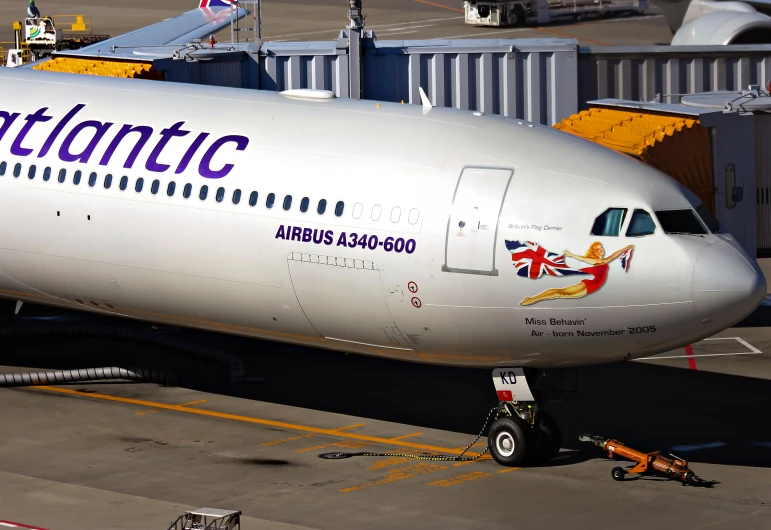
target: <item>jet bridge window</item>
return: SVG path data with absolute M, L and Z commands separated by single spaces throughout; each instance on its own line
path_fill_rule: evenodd
M 58 174 L 58 179 L 57 179 L 59 183 L 64 183 L 66 179 L 66 175 L 67 173 L 66 169 L 61 169 Z
M 340 218 L 343 214 L 344 210 L 344 202 L 342 201 L 338 201 L 335 208 L 335 215 Z
M 309 197 L 305 197 L 301 200 L 300 211 L 303 213 L 307 212 L 307 211 L 309 207 Z
M 292 197 L 291 195 L 287 195 L 284 199 L 283 204 L 283 208 L 286 212 L 287 211 L 291 208 L 292 201 Z
M 250 193 L 249 204 L 252 208 L 253 207 L 257 204 L 258 198 L 258 192 L 254 191 Z
M 20 177 L 22 166 L 20 163 L 17 163 L 14 168 L 13 172 L 13 176 L 16 178 Z
M 50 179 L 51 173 L 52 171 L 50 167 L 46 167 L 44 171 L 43 178 L 44 181 L 48 181 Z
M 221 187 L 217 190 L 215 198 L 218 203 L 223 202 L 225 194 L 225 190 L 224 187 Z
M 184 186 L 183 191 L 183 197 L 186 199 L 190 197 L 192 190 L 192 186 L 189 182 Z
M 92 172 L 89 176 L 89 178 L 88 183 L 89 187 L 93 187 L 96 183 L 97 179 L 97 174 L 94 172 Z
M 160 183 L 158 179 L 156 179 L 152 182 L 151 187 L 151 193 L 154 195 L 158 193 Z
M 638 237 L 652 235 L 655 231 L 655 224 L 649 213 L 645 210 L 635 209 L 632 216 L 629 226 L 626 233 L 626 237 Z
M 36 167 L 35 165 L 31 165 L 28 170 L 28 177 L 30 180 L 34 179 L 36 172 Z
M 318 204 L 317 211 L 318 215 L 322 215 L 325 213 L 327 202 L 325 199 L 321 199 Z
M 109 189 L 111 187 L 112 179 L 113 178 L 112 174 L 108 174 L 105 176 L 104 183 L 104 187 L 105 189 Z
M 73 184 L 75 185 L 79 185 L 81 180 L 82 173 L 80 170 L 76 170 L 73 176 Z M 141 190 L 141 185 L 140 188 Z
M 236 205 L 240 203 L 241 195 L 241 191 L 240 189 L 236 189 L 233 193 L 232 199 L 232 203 Z
M 207 185 L 203 185 L 200 190 L 199 194 L 199 198 L 202 202 L 203 201 L 207 198 L 208 192 L 208 187 Z
M 622 226 L 624 222 L 627 210 L 626 208 L 609 208 L 599 216 L 595 220 L 594 224 L 591 231 L 591 235 L 600 236 L 619 236 Z
M 6 172 L 7 166 L 7 164 L 4 160 L 3 162 L 0 162 L 0 176 L 4 176 Z
M 171 197 L 174 195 L 176 187 L 176 183 L 174 181 L 170 181 L 167 186 L 167 196 Z
M 135 190 L 138 194 L 139 193 L 142 191 L 143 187 L 144 179 L 140 177 L 140 178 L 137 179 L 135 186 Z
M 125 191 L 128 185 L 128 178 L 127 176 L 123 176 L 120 181 L 119 188 L 121 191 Z
M 266 204 L 266 208 L 270 209 L 271 208 L 273 207 L 275 200 L 275 195 L 274 193 L 270 193 L 267 197 Z
M 670 234 L 704 235 L 708 233 L 705 227 L 692 209 L 679 209 L 677 210 L 660 210 L 655 212 L 657 218 L 661 226 L 665 233 Z

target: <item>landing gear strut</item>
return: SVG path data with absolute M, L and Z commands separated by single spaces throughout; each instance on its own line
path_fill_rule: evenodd
M 552 416 L 538 408 L 533 397 L 522 369 L 497 368 L 493 372 L 493 378 L 500 402 L 498 416 L 488 431 L 488 448 L 494 460 L 500 465 L 514 467 L 526 463 L 534 463 L 551 459 L 558 454 L 561 444 L 561 435 L 558 425 Z

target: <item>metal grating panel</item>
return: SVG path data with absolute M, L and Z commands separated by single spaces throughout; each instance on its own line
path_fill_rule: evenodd
M 420 104 L 419 87 L 423 88 L 434 105 L 469 110 L 476 110 L 551 125 L 574 112 L 577 107 L 576 93 L 577 47 L 574 41 L 553 39 L 529 39 L 523 40 L 435 41 L 365 41 L 362 70 L 363 99 Z
M 209 85 L 238 88 L 242 88 L 242 70 L 243 64 L 241 60 L 235 61 L 215 61 L 207 62 L 202 60 L 199 64 L 199 83 L 203 85 Z
M 752 84 L 766 85 L 771 78 L 771 45 L 751 46 L 679 46 L 615 47 L 611 48 L 589 47 L 579 49 L 578 86 L 580 110 L 588 108 L 586 102 L 596 99 L 613 98 L 644 101 L 652 101 L 660 94 L 662 103 L 680 103 L 677 94 L 689 94 L 717 90 L 741 90 Z
M 771 250 L 771 130 L 771 115 L 763 114 L 755 114 L 755 146 L 757 195 L 756 199 L 757 217 L 757 249 Z
M 281 91 L 289 89 L 306 88 L 329 90 L 333 91 L 337 97 L 349 97 L 350 92 L 349 77 L 349 58 L 345 47 L 339 49 L 337 41 L 314 43 L 266 43 L 260 54 L 260 89 Z

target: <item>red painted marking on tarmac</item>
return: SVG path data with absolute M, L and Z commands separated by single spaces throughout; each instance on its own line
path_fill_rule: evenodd
M 691 345 L 687 345 L 686 347 L 685 345 L 685 352 L 687 357 L 689 368 L 692 370 L 697 370 L 697 367 L 695 359 L 693 357 L 693 352 L 692 347 Z
M 11 521 L 0 520 L 0 527 L 8 527 L 13 528 L 13 527 L 30 529 L 33 530 L 45 530 L 45 529 L 38 527 L 31 526 L 20 523 L 10 522 Z

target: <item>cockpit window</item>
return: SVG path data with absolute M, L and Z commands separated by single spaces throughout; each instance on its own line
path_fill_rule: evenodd
M 595 220 L 594 224 L 591 231 L 591 235 L 600 236 L 617 236 L 620 234 L 627 210 L 626 208 L 609 208 L 599 216 Z
M 626 234 L 627 237 L 638 237 L 652 235 L 655 231 L 655 224 L 649 213 L 645 210 L 635 209 L 628 228 Z
M 701 203 L 696 207 L 696 211 L 701 220 L 706 225 L 710 232 L 717 232 L 719 229 L 719 224 L 717 220 L 713 215 L 705 204 Z
M 679 210 L 668 210 L 656 211 L 656 216 L 665 233 L 672 234 L 677 234 L 700 235 L 707 234 L 707 230 L 692 209 L 681 209 Z

